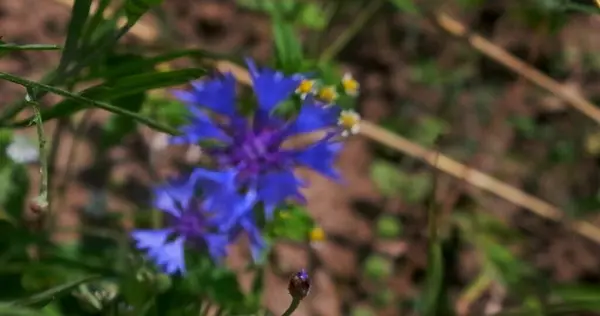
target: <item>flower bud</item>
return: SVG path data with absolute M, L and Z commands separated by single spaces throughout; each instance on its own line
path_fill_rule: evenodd
M 288 289 L 291 296 L 295 299 L 301 300 L 306 297 L 309 293 L 311 284 L 310 285 L 310 280 L 308 275 L 306 271 L 303 269 L 296 273 L 291 277 L 288 285 Z

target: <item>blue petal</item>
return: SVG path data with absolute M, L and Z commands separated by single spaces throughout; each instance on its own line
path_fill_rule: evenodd
M 203 106 L 217 113 L 229 116 L 233 115 L 236 111 L 235 106 L 235 88 L 236 82 L 234 76 L 230 73 L 226 73 L 218 77 L 208 80 L 199 81 L 192 83 L 193 88 L 193 92 L 175 91 L 173 94 L 182 101 L 188 103 Z
M 141 250 L 148 250 L 149 253 L 154 253 L 166 243 L 168 237 L 173 231 L 169 229 L 164 229 L 162 230 L 136 230 L 131 233 L 131 237 L 136 241 L 136 247 Z
M 255 63 L 251 59 L 247 58 L 246 61 L 253 84 L 253 88 L 257 98 L 259 110 L 265 112 L 270 112 L 281 102 L 287 99 L 296 89 L 302 80 L 302 76 L 298 75 L 292 76 L 286 76 L 281 72 L 275 71 L 271 69 L 267 68 L 258 69 Z
M 182 274 L 186 273 L 185 263 L 184 246 L 185 242 L 185 238 L 179 237 L 173 241 L 165 244 L 162 248 L 158 249 L 156 253 L 152 254 L 153 257 L 157 265 L 161 266 L 163 270 L 166 274 L 174 274 L 178 272 Z
M 258 199 L 257 192 L 254 190 L 247 190 L 244 195 L 237 195 L 232 203 L 234 205 L 232 209 L 232 213 L 228 215 L 229 219 L 223 222 L 223 229 L 227 230 L 232 228 L 238 222 L 240 218 L 242 219 L 247 216 L 252 215 L 252 210 Z
M 196 180 L 193 175 L 177 179 L 173 179 L 167 184 L 156 186 L 154 189 L 154 207 L 155 207 L 176 217 L 179 217 L 182 209 L 186 209 L 193 198 L 196 194 L 195 190 Z
M 229 239 L 227 235 L 219 234 L 206 234 L 204 237 L 210 257 L 216 262 L 221 262 L 223 258 L 227 255 L 227 247 L 229 243 Z
M 342 143 L 334 143 L 329 141 L 328 136 L 326 138 L 304 149 L 298 150 L 294 153 L 294 157 L 298 163 L 306 166 L 318 172 L 335 180 L 340 180 L 341 178 L 334 166 L 336 158 L 342 147 Z
M 302 196 L 299 191 L 299 187 L 303 186 L 303 182 L 296 178 L 292 171 L 285 170 L 283 171 L 270 172 L 259 176 L 257 183 L 257 191 L 259 199 L 264 202 L 266 220 L 271 220 L 273 217 L 273 213 L 276 207 L 290 197 L 301 198 Z
M 181 135 L 171 137 L 170 142 L 172 144 L 195 144 L 202 140 L 213 139 L 219 140 L 224 142 L 228 142 L 232 139 L 220 128 L 204 113 L 192 107 L 189 107 L 191 114 L 190 119 L 190 123 L 179 128 Z
M 210 212 L 214 212 L 228 210 L 232 208 L 232 202 L 236 201 L 236 197 L 238 197 L 236 182 L 237 171 L 234 169 L 228 169 L 221 171 L 215 171 L 199 168 L 195 168 L 192 172 L 192 177 L 197 185 L 202 191 L 204 199 L 203 205 L 206 210 Z
M 249 239 L 250 244 L 250 248 L 253 260 L 255 263 L 259 263 L 263 252 L 266 247 L 266 243 L 262 235 L 260 230 L 257 226 L 255 222 L 252 218 L 248 216 L 242 221 L 240 223 L 244 230 L 247 234 Z
M 157 265 L 161 267 L 164 272 L 168 274 L 173 274 L 179 271 L 183 273 L 185 272 L 185 262 L 183 250 L 185 240 L 182 236 L 171 242 L 166 242 L 172 230 L 166 229 L 162 230 L 136 230 L 131 233 L 132 238 L 136 241 L 137 248 L 146 250 L 148 255 Z
M 197 102 L 196 99 L 196 95 L 191 92 L 183 90 L 174 90 L 170 93 L 177 99 L 187 104 L 194 104 Z
M 341 110 L 338 106 L 331 106 L 325 107 L 318 105 L 311 101 L 305 101 L 302 106 L 298 115 L 291 125 L 290 124 L 286 130 L 286 135 L 290 136 L 296 134 L 307 133 L 326 128 L 335 126 L 336 122 Z

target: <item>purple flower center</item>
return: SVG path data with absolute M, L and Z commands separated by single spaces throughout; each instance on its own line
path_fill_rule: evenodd
M 188 240 L 192 240 L 200 238 L 206 233 L 207 229 L 207 221 L 204 217 L 200 210 L 187 210 L 181 213 L 180 217 L 171 217 L 171 227 L 173 227 L 177 235 L 184 236 Z
M 253 177 L 266 171 L 279 170 L 285 168 L 288 161 L 286 152 L 281 150 L 281 145 L 283 141 L 282 133 L 277 129 L 263 129 L 256 131 L 248 127 L 244 133 L 236 133 L 234 140 L 231 146 L 215 150 L 216 151 L 212 153 L 221 167 L 235 167 L 239 172 L 239 176 L 238 181 L 243 181 Z

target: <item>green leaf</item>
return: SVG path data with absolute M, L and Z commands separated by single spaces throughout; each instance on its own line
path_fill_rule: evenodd
M 373 254 L 366 258 L 364 265 L 364 273 L 368 278 L 380 281 L 385 279 L 391 276 L 393 272 L 393 264 L 391 260 L 384 257 L 380 255 Z
M 294 206 L 282 209 L 276 211 L 276 215 L 273 221 L 269 222 L 266 229 L 267 234 L 276 239 L 287 239 L 297 241 L 306 241 L 309 234 L 315 225 L 314 221 L 304 207 L 300 206 Z
M 295 8 L 296 0 L 238 0 L 237 2 L 240 6 L 253 10 L 264 12 L 271 14 L 275 14 L 279 12 L 287 15 L 289 13 Z
M 512 309 L 496 314 L 498 316 L 535 316 L 540 315 L 549 316 L 562 315 L 566 316 L 575 315 L 581 315 L 585 313 L 592 313 L 594 314 L 600 311 L 598 300 L 597 296 L 595 299 L 587 300 L 583 300 L 575 302 L 568 302 L 552 303 L 546 304 L 540 307 L 528 305 Z
M 135 113 L 104 102 L 92 100 L 79 94 L 76 94 L 62 89 L 31 81 L 5 73 L 0 72 L 0 79 L 4 79 L 21 85 L 51 92 L 71 99 L 76 102 L 85 106 L 74 109 L 70 107 L 63 107 L 56 109 L 60 103 L 53 107 L 51 115 L 45 116 L 42 112 L 42 119 L 46 122 L 49 118 L 73 114 L 86 106 L 92 106 L 106 110 L 110 112 L 123 115 L 128 116 L 150 127 L 163 132 L 171 134 L 179 134 L 176 130 L 167 126 L 164 126 L 148 118 Z M 130 76 L 132 82 L 125 82 L 121 83 L 119 89 L 110 89 L 110 87 L 103 87 L 105 93 L 121 93 L 121 96 L 133 94 L 137 92 L 162 87 L 179 82 L 183 79 L 180 73 L 177 77 L 167 73 L 159 73 L 154 76 L 145 75 Z M 204 70 L 196 69 L 188 69 L 183 71 L 187 77 L 193 74 L 196 76 L 200 73 L 204 73 Z M 155 81 L 162 75 L 172 81 L 165 83 Z M 24 122 L 16 123 L 17 126 L 22 126 Z M 29 120 L 26 120 L 24 125 L 28 124 Z
M 39 44 L 29 44 L 19 45 L 17 44 L 3 43 L 4 42 L 0 43 L 0 52 L 5 51 L 11 51 L 34 50 L 58 50 L 62 49 L 61 46 L 57 45 Z
M 277 68 L 283 69 L 286 73 L 291 73 L 299 71 L 302 65 L 303 57 L 302 47 L 294 28 L 293 23 L 286 21 L 280 16 L 275 16 L 273 19 L 272 28 L 274 37 L 275 49 L 277 64 Z
M 397 166 L 391 163 L 387 162 L 383 160 L 377 160 L 372 163 L 371 169 L 371 177 L 379 189 L 384 195 L 389 196 L 397 195 L 401 189 L 403 185 L 404 181 L 401 175 Z
M 145 91 L 183 84 L 204 75 L 206 71 L 202 69 L 193 68 L 163 72 L 157 72 L 147 73 L 118 78 L 110 83 L 100 84 L 84 90 L 78 95 L 79 99 L 68 99 L 61 102 L 48 109 L 41 112 L 43 122 L 60 117 L 71 115 L 89 106 L 82 103 L 81 98 L 88 99 L 114 100 L 123 97 L 134 95 Z M 27 127 L 32 117 L 20 121 L 11 125 L 15 127 Z M 120 114 L 124 114 L 108 109 L 106 110 Z M 74 95 L 69 92 L 64 96 Z M 119 111 L 128 111 L 119 108 Z M 91 100 L 86 102 L 89 104 Z M 135 116 L 140 116 L 136 113 Z
M 70 63 L 78 58 L 79 46 L 79 40 L 83 30 L 90 11 L 92 0 L 75 0 L 71 13 L 71 19 L 69 23 L 68 31 L 64 49 L 61 58 L 59 65 L 59 69 L 66 69 Z
M 92 276 L 87 276 L 74 281 L 63 284 L 50 289 L 45 291 L 17 301 L 9 302 L 7 303 L 19 306 L 29 306 L 39 304 L 43 302 L 53 300 L 60 296 L 65 295 L 69 293 L 74 289 L 80 285 L 92 281 L 101 277 L 98 275 L 90 275 Z
M 600 312 L 600 300 L 598 299 L 600 296 L 600 286 L 595 285 L 573 284 L 556 284 L 551 287 L 553 295 L 557 296 L 561 300 L 563 304 L 568 304 L 573 307 L 577 307 L 582 310 L 585 310 L 589 312 Z
M 411 138 L 415 141 L 422 145 L 427 146 L 432 146 L 436 142 L 438 138 L 444 134 L 449 131 L 449 127 L 446 122 L 438 118 L 431 116 L 427 116 L 420 119 L 419 124 L 417 128 L 413 130 Z
M 425 285 L 423 291 L 423 311 L 422 315 L 426 316 L 449 315 L 453 314 L 452 309 L 449 304 L 445 282 L 445 278 L 444 259 L 442 251 L 442 241 L 438 235 L 438 225 L 439 219 L 435 196 L 432 196 L 427 206 L 428 232 L 428 255 Z M 433 192 L 436 192 L 437 186 L 437 174 L 434 172 Z
M 95 80 L 101 78 L 113 78 L 126 77 L 141 69 L 154 69 L 157 65 L 177 59 L 185 57 L 203 58 L 204 57 L 214 57 L 221 58 L 221 55 L 211 53 L 203 50 L 193 49 L 186 50 L 181 50 L 175 51 L 152 57 L 145 57 L 141 59 L 136 59 L 130 60 L 126 63 L 119 63 L 118 66 L 114 65 L 109 65 L 89 74 L 89 75 L 83 78 L 84 81 Z
M 420 13 L 417 7 L 413 1 L 414 0 L 390 0 L 390 2 L 396 6 L 400 11 L 415 15 Z
M 377 221 L 376 227 L 377 227 L 376 231 L 378 236 L 384 239 L 392 239 L 399 238 L 403 232 L 403 228 L 402 224 L 400 220 L 394 216 L 390 215 L 382 215 Z
M 11 304 L 5 303 L 0 303 L 0 315 L 5 316 L 48 316 L 48 314 L 32 309 L 24 307 L 15 306 Z
M 143 15 L 149 10 L 153 7 L 161 4 L 163 0 L 126 0 L 125 5 L 125 10 L 128 21 L 128 24 L 133 25 Z
M 326 26 L 328 22 L 327 16 L 325 14 L 321 4 L 310 2 L 302 5 L 299 17 L 301 23 L 309 28 L 316 30 L 323 30 Z
M 600 8 L 594 5 L 590 4 L 588 4 L 590 5 L 577 3 L 573 1 L 569 1 L 564 4 L 563 4 L 565 9 L 569 9 L 575 11 L 581 12 L 589 14 L 600 14 Z
M 98 30 L 102 23 L 106 21 L 104 18 L 104 12 L 109 5 L 112 0 L 100 0 L 92 17 L 88 21 L 83 32 L 82 36 L 82 41 L 87 44 L 94 40 Z
M 179 101 L 162 98 L 151 98 L 146 102 L 142 113 L 152 114 L 155 119 L 169 126 L 180 126 L 189 121 L 189 111 L 183 103 Z
M 2 176 L 8 176 L 10 185 L 5 194 L 3 204 L 2 202 L 2 207 L 7 214 L 13 219 L 18 220 L 22 218 L 22 213 L 25 209 L 27 195 L 30 185 L 28 173 L 26 167 L 20 164 L 14 164 L 3 167 L 8 169 L 8 174 L 5 174 L 3 169 Z
M 121 142 L 124 137 L 135 130 L 137 126 L 135 121 L 128 117 L 120 115 L 112 115 L 107 123 L 104 127 L 103 135 L 100 146 L 102 150 L 109 148 Z M 130 67 L 131 73 L 151 73 L 154 67 L 148 64 L 139 62 L 145 60 L 141 56 L 130 54 L 116 55 L 110 56 L 105 63 L 115 68 L 134 63 L 139 67 L 136 68 Z M 121 108 L 137 113 L 142 109 L 142 106 L 146 100 L 146 94 L 144 90 L 138 93 L 114 99 L 113 104 Z M 108 72 L 105 77 L 107 85 L 119 80 L 120 75 Z
M 424 311 L 423 315 L 428 316 L 433 316 L 438 315 L 439 301 L 441 297 L 443 289 L 443 281 L 444 275 L 442 251 L 440 242 L 435 235 L 430 237 L 428 249 L 428 263 L 426 273 L 426 282 L 424 292 L 425 299 L 424 300 Z M 430 219 L 429 221 L 430 229 L 429 227 L 430 233 L 433 229 L 437 229 L 434 223 L 435 219 Z

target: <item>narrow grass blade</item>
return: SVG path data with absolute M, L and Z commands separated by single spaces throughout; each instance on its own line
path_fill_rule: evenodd
M 29 306 L 41 303 L 45 301 L 56 299 L 58 297 L 66 294 L 81 284 L 100 278 L 100 275 L 90 275 L 77 280 L 60 285 L 43 292 L 30 296 L 30 297 L 7 303 L 12 305 L 21 306 Z
M 60 50 L 61 46 L 57 45 L 41 44 L 27 44 L 21 45 L 9 43 L 0 43 L 0 51 L 22 51 L 31 50 L 35 51 L 46 50 Z
M 68 65 L 78 57 L 79 45 L 79 40 L 82 33 L 91 8 L 91 0 L 75 0 L 71 13 L 71 20 L 70 20 L 64 49 L 59 65 L 59 69 L 63 70 L 67 68 Z
M 0 303 L 0 315 L 5 316 L 47 316 L 47 314 L 36 310 L 24 307 L 14 306 L 13 304 L 5 303 Z
M 103 109 L 110 112 L 130 117 L 135 120 L 157 130 L 171 134 L 177 134 L 176 130 L 167 126 L 165 126 L 153 120 L 135 113 L 115 106 L 106 102 L 96 101 L 62 89 L 47 85 L 31 81 L 15 76 L 6 73 L 0 72 L 0 78 L 9 81 L 19 84 L 23 86 L 37 89 L 49 92 L 72 99 L 78 103 Z

